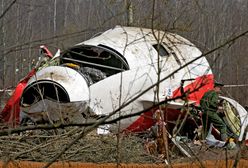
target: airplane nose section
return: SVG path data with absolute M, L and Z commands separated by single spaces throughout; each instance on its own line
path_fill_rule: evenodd
M 89 100 L 89 88 L 84 76 L 77 71 L 73 69 L 68 67 L 58 66 L 50 66 L 39 71 L 30 79 L 27 85 L 22 94 L 21 99 L 20 105 L 22 113 L 21 114 L 21 118 L 25 118 L 27 116 L 36 122 L 43 120 L 51 122 L 56 122 L 62 119 L 62 122 L 67 121 L 75 123 L 81 122 L 85 119 L 82 114 L 86 112 L 88 108 Z

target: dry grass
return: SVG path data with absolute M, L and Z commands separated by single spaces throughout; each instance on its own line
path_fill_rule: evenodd
M 23 160 L 43 162 L 47 162 L 51 160 L 63 147 L 74 139 L 79 133 L 83 129 L 77 128 L 68 128 L 63 130 L 41 131 L 28 131 L 20 135 L 0 136 L 0 159 L 5 161 L 10 160 Z M 68 161 L 93 162 L 97 163 L 116 162 L 117 156 L 117 139 L 115 135 L 107 135 L 101 136 L 96 134 L 92 132 L 79 141 L 75 144 L 67 151 L 62 156 L 61 160 Z M 130 136 L 121 137 L 120 148 L 119 152 L 120 154 L 121 162 L 126 163 L 152 163 L 156 162 L 157 158 L 148 154 L 144 149 L 142 139 L 136 136 Z
M 78 141 L 60 157 L 59 161 L 73 161 L 82 162 L 105 163 L 116 163 L 118 155 L 121 163 L 163 163 L 163 160 L 157 154 L 153 155 L 148 154 L 144 147 L 145 139 L 141 138 L 140 136 L 132 135 L 121 136 L 119 144 L 120 148 L 117 151 L 117 139 L 116 135 L 108 134 L 110 135 L 97 135 L 94 131 Z M 20 134 L 14 134 L 7 136 L 0 136 L 0 159 L 5 162 L 11 160 L 20 160 L 42 162 L 49 162 L 55 156 L 83 130 L 83 128 L 75 127 L 53 130 L 48 131 L 40 130 L 27 131 Z M 193 145 L 191 143 L 187 144 L 192 151 L 192 158 L 187 158 L 182 155 L 176 147 L 170 144 L 170 158 L 173 163 L 192 162 L 197 162 L 207 160 L 220 160 L 235 159 L 238 149 L 234 150 L 226 150 L 222 148 L 210 148 L 203 143 L 202 145 Z M 247 148 L 243 146 L 241 152 L 241 158 L 248 159 L 248 155 Z

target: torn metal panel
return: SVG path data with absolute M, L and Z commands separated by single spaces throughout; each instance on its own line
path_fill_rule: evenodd
M 48 99 L 43 99 L 42 101 L 38 101 L 30 106 L 25 107 L 24 105 L 21 109 L 21 121 L 24 121 L 27 116 L 29 118 L 34 122 L 40 123 L 41 121 L 45 122 L 56 123 L 61 123 L 65 124 L 72 123 L 84 123 L 90 120 L 91 116 L 91 115 L 86 113 L 88 113 L 87 107 L 88 109 L 88 102 L 84 101 L 73 102 L 69 102 L 65 103 L 53 101 Z M 46 109 L 42 112 L 41 109 Z M 84 115 L 81 114 L 83 113 Z
M 238 140 L 241 141 L 245 139 L 248 139 L 248 137 L 245 137 L 245 135 L 247 135 L 246 129 L 248 125 L 248 113 L 243 106 L 242 106 L 236 101 L 232 99 L 227 97 L 221 96 L 221 98 L 229 102 L 236 111 L 235 116 L 238 116 L 239 123 L 238 127 L 239 125 L 239 131 L 238 138 L 239 136 Z M 227 125 L 228 123 L 229 125 L 235 123 L 235 120 L 237 120 L 237 118 L 229 118 Z

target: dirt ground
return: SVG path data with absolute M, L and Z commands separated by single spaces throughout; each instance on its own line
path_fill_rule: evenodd
M 164 163 L 165 161 L 158 153 L 150 154 L 148 152 L 144 146 L 146 140 L 140 136 L 134 135 L 127 135 L 118 137 L 115 135 L 98 135 L 94 132 L 91 133 L 79 140 L 60 157 L 59 161 L 75 161 L 80 162 L 103 163 L 116 163 L 117 161 L 121 163 Z M 83 128 L 75 128 L 47 131 L 41 130 L 31 131 L 27 131 L 20 134 L 14 134 L 0 137 L 0 158 L 2 161 L 15 160 L 19 160 L 43 162 L 49 162 L 55 156 L 67 145 L 83 131 Z M 191 158 L 187 157 L 181 153 L 176 146 L 171 143 L 169 145 L 169 160 L 173 163 L 194 162 L 198 162 L 206 160 L 220 160 L 235 159 L 235 158 L 248 160 L 248 148 L 242 144 L 240 147 L 232 150 L 228 150 L 225 148 L 215 148 L 207 146 L 204 142 L 200 144 L 195 144 L 191 142 L 181 145 L 191 154 Z

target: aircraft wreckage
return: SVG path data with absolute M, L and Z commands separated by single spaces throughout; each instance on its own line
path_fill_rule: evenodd
M 214 77 L 208 62 L 205 57 L 199 57 L 202 53 L 196 46 L 184 38 L 178 35 L 161 31 L 140 28 L 115 26 L 116 27 L 88 40 L 78 44 L 49 59 L 45 64 L 41 65 L 37 68 L 37 72 L 29 74 L 26 86 L 20 96 L 20 119 L 17 113 L 18 121 L 24 121 L 28 118 L 34 122 L 67 123 L 81 123 L 89 121 L 98 117 L 107 116 L 117 109 L 117 112 L 110 116 L 108 120 L 113 120 L 119 117 L 128 115 L 130 116 L 115 123 L 105 126 L 108 131 L 115 132 L 119 131 L 142 132 L 154 125 L 153 113 L 158 107 L 153 104 L 164 102 L 162 106 L 160 106 L 165 113 L 165 118 L 171 128 L 175 126 L 172 121 L 178 121 L 179 116 L 181 116 L 183 108 L 190 105 L 198 106 L 201 98 L 205 92 L 213 88 Z M 229 109 L 226 115 L 230 116 L 226 123 L 230 125 L 232 132 L 239 136 L 239 141 L 243 140 L 247 123 L 247 112 L 240 104 L 230 98 L 222 97 L 228 104 Z M 186 128 L 196 127 L 195 123 L 188 119 L 185 124 Z M 51 53 L 44 47 L 46 55 L 50 57 Z M 139 115 L 131 115 L 142 111 Z

